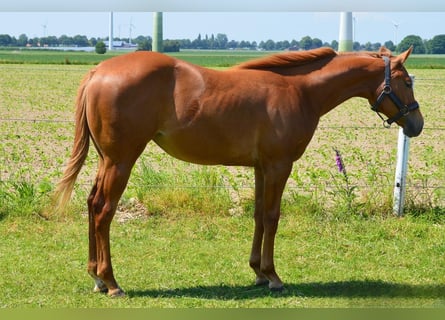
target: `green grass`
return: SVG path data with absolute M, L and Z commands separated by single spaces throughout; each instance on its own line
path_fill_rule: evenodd
M 445 69 L 445 55 L 413 55 L 407 60 L 406 65 L 407 69 Z
M 209 67 L 229 67 L 251 59 L 254 59 L 275 53 L 277 52 L 255 51 L 234 51 L 228 50 L 220 51 L 208 51 L 190 50 L 182 51 L 178 53 L 171 53 L 170 55 L 189 62 L 199 65 Z
M 16 50 L 0 50 L 0 64 L 52 64 L 95 65 L 106 59 L 129 52 L 128 50 L 116 51 L 110 51 L 103 55 L 92 52 L 61 51 L 53 50 L 40 50 L 18 49 Z M 200 50 L 184 50 L 177 53 L 168 53 L 170 55 L 198 65 L 209 67 L 229 67 L 247 60 L 257 58 L 266 55 L 271 54 L 276 52 L 258 51 L 243 51 L 221 50 L 210 51 Z M 445 69 L 445 55 L 412 55 L 406 65 L 408 69 Z
M 332 307 L 367 306 L 390 307 L 444 307 L 445 199 L 445 145 L 437 142 L 445 140 L 443 99 L 445 74 L 443 70 L 407 69 L 416 76 L 415 92 L 425 118 L 425 129 L 421 136 L 411 140 L 405 218 L 392 217 L 391 203 L 397 129 L 385 130 L 364 100 L 352 99 L 321 119 L 320 126 L 303 157 L 295 164 L 284 195 L 283 211 L 276 242 L 276 266 L 287 287 L 282 294 L 271 294 L 267 288 L 253 286 L 253 273 L 247 265 L 253 228 L 253 170 L 244 168 L 201 167 L 174 160 L 150 143 L 135 167 L 112 227 L 112 254 L 117 279 L 127 293 L 127 298 L 116 300 L 91 292 L 93 283 L 86 272 L 87 238 L 86 197 L 92 184 L 97 166 L 97 156 L 92 149 L 79 179 L 68 215 L 45 220 L 42 214 L 48 206 L 48 196 L 60 176 L 71 149 L 73 134 L 73 108 L 76 91 L 81 78 L 91 65 L 10 64 L 0 67 L 0 231 L 2 238 L 0 245 L 0 307 Z M 341 151 L 348 174 L 348 186 L 335 166 L 333 147 Z M 207 59 L 198 52 L 187 52 L 188 59 Z M 227 61 L 209 57 L 222 65 Z
M 106 59 L 129 52 L 130 51 L 113 51 L 102 54 L 98 54 L 94 52 L 50 50 L 41 50 L 19 49 L 17 50 L 0 50 L 0 64 L 21 64 L 64 65 L 95 65 Z
M 51 50 L 27 50 L 0 50 L 0 64 L 42 64 L 46 65 L 51 64 L 62 65 L 60 64 L 71 65 L 93 65 L 117 55 L 128 53 L 129 51 L 124 50 L 120 51 L 112 51 L 102 55 L 92 52 L 61 51 Z M 254 58 L 263 56 L 272 53 L 268 52 L 246 51 L 209 51 L 188 50 L 177 53 L 172 53 L 171 55 L 192 63 L 204 66 L 213 67 L 226 67 Z
M 276 260 L 277 268 L 286 284 L 284 293 L 271 293 L 267 288 L 253 286 L 253 274 L 247 264 L 253 225 L 250 215 L 231 217 L 216 213 L 212 216 L 193 215 L 177 216 L 173 220 L 158 216 L 146 217 L 124 223 L 114 222 L 112 229 L 112 248 L 116 277 L 127 293 L 127 298 L 115 300 L 92 292 L 92 281 L 86 272 L 87 246 L 87 220 L 83 215 L 56 221 L 47 221 L 37 218 L 6 218 L 1 222 L 0 267 L 2 271 L 0 301 L 1 307 L 312 307 L 363 307 L 367 306 L 406 307 L 433 307 L 444 306 L 445 287 L 443 279 L 445 245 L 444 240 L 444 226 L 412 218 L 366 219 L 352 218 L 342 222 L 324 221 L 307 214 L 303 215 L 284 211 L 276 243 Z

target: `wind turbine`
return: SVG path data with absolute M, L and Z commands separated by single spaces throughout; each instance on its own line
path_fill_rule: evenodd
M 45 38 L 47 34 L 47 26 L 48 22 L 49 21 L 45 20 L 45 23 L 41 25 L 43 29 L 43 37 Z
M 342 52 L 343 51 L 352 51 L 353 49 L 353 16 L 352 12 L 341 12 L 340 15 L 340 25 L 339 40 L 339 44 L 338 51 Z
M 392 23 L 395 29 L 394 34 L 395 38 L 395 42 L 394 45 L 397 45 L 397 38 L 398 28 L 400 24 L 393 20 L 392 19 Z
M 132 32 L 133 28 L 135 28 L 135 27 L 132 23 L 132 18 L 130 18 L 129 29 L 129 43 L 131 46 Z
M 109 51 L 113 50 L 113 30 L 114 26 L 113 17 L 113 12 L 111 11 L 109 15 L 109 34 L 108 49 Z

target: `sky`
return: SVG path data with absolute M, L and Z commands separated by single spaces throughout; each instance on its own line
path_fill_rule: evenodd
M 164 12 L 164 39 L 196 39 L 199 33 L 203 36 L 220 33 L 226 34 L 230 40 L 263 41 L 270 39 L 277 41 L 294 39 L 298 41 L 306 35 L 329 43 L 333 40 L 338 40 L 340 13 L 336 12 Z M 0 12 L 0 34 L 7 34 L 17 37 L 23 33 L 30 37 L 39 37 L 51 35 L 58 36 L 65 34 L 69 36 L 80 34 L 89 37 L 108 37 L 109 21 L 110 12 Z M 353 13 L 354 29 L 354 40 L 364 44 L 369 41 L 373 43 L 378 42 L 383 43 L 390 40 L 397 44 L 406 36 L 413 34 L 418 35 L 424 39 L 430 39 L 439 34 L 445 34 L 445 12 L 359 12 Z M 152 36 L 153 12 L 113 12 L 114 36 L 122 38 L 135 37 L 139 35 Z

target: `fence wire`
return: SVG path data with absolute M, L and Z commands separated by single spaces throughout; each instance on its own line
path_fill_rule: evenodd
M 35 123 L 72 124 L 74 127 L 74 118 L 69 119 L 63 118 L 54 119 L 46 118 L 9 117 L 0 117 L 0 122 L 5 122 L 16 123 L 19 131 L 22 123 Z M 218 188 L 223 189 L 234 189 L 233 185 L 229 184 L 213 185 L 207 185 L 203 184 L 197 185 L 193 184 L 193 185 L 168 184 L 164 185 L 148 185 L 145 187 L 156 189 L 168 188 L 181 189 L 214 189 Z M 407 180 L 407 188 L 419 193 L 423 192 L 433 192 L 430 190 L 445 190 L 445 184 L 426 185 L 421 183 L 411 183 Z M 325 125 L 320 125 L 317 130 L 347 130 L 351 129 L 358 130 L 380 130 L 381 126 L 365 126 L 361 125 L 357 126 Z M 339 186 L 333 183 L 326 182 L 318 186 L 303 186 L 292 184 L 288 184 L 286 188 L 292 190 L 314 191 L 323 188 L 327 190 L 331 189 L 332 190 Z M 424 127 L 424 131 L 437 131 L 441 132 L 445 130 L 445 126 L 428 126 Z M 445 82 L 445 78 L 416 78 L 416 82 L 424 81 Z M 236 186 L 239 189 L 254 189 L 254 183 L 243 183 Z M 367 189 L 372 187 L 368 184 L 362 183 L 355 183 L 354 186 L 359 189 Z M 394 184 L 387 182 L 389 183 L 380 183 L 377 187 L 387 189 L 394 187 Z M 80 181 L 80 185 L 87 187 L 91 186 L 90 181 L 86 182 Z M 62 170 L 64 166 L 63 164 L 59 169 Z M 393 144 L 397 144 L 395 140 Z

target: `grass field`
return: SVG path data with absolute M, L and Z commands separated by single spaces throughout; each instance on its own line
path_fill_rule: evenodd
M 16 49 L 18 50 L 0 50 L 0 64 L 52 64 L 93 65 L 116 55 L 127 53 L 127 50 L 112 51 L 102 55 L 97 54 L 94 52 L 85 52 L 69 51 Z M 177 53 L 169 54 L 189 62 L 208 67 L 227 67 L 251 59 L 274 53 L 275 52 L 245 50 L 247 51 L 219 50 L 214 51 L 202 50 L 184 50 Z M 412 69 L 445 69 L 445 57 L 442 55 L 413 55 L 406 64 L 407 68 Z
M 92 282 L 86 272 L 87 248 L 87 226 L 85 199 L 93 180 L 97 157 L 92 150 L 77 185 L 70 212 L 65 216 L 46 219 L 41 217 L 55 183 L 60 176 L 71 149 L 73 130 L 73 108 L 76 90 L 82 76 L 91 66 L 74 64 L 68 65 L 17 63 L 0 67 L 0 233 L 2 237 L 0 244 L 0 307 L 348 307 L 367 306 L 390 307 L 443 307 L 445 303 L 445 189 L 445 134 L 444 69 L 408 69 L 416 76 L 415 91 L 425 118 L 425 129 L 421 136 L 411 140 L 406 213 L 402 219 L 391 216 L 391 201 L 398 129 L 383 129 L 377 116 L 369 110 L 365 100 L 352 99 L 324 117 L 306 153 L 295 165 L 284 196 L 283 214 L 276 241 L 276 265 L 287 287 L 282 294 L 271 294 L 266 288 L 253 286 L 253 275 L 247 263 L 253 229 L 252 212 L 253 179 L 251 170 L 246 168 L 202 167 L 187 164 L 168 157 L 151 143 L 136 166 L 112 227 L 112 251 L 117 279 L 128 294 L 128 298 L 115 300 L 91 292 Z M 212 65 L 222 67 L 234 59 L 251 58 L 245 54 L 225 60 L 218 58 L 219 52 L 210 58 L 193 53 L 182 53 L 185 59 L 215 59 Z M 336 168 L 333 147 L 341 151 L 349 177 L 348 187 Z
M 93 65 L 116 55 L 127 53 L 128 51 L 123 50 L 107 52 L 106 54 L 100 55 L 93 52 L 60 51 L 48 50 L 0 50 L 0 64 L 54 64 Z M 250 51 L 212 51 L 187 50 L 171 54 L 187 61 L 205 66 L 214 67 L 227 67 L 246 60 L 265 55 L 270 53 L 266 52 Z

